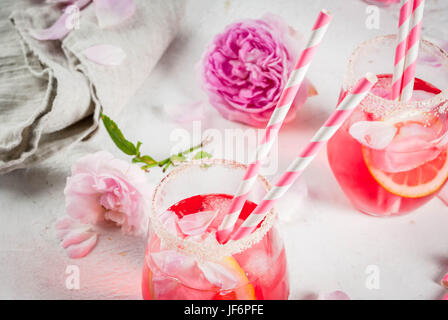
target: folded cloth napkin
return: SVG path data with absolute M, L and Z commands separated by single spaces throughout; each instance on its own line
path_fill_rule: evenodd
M 37 40 L 30 35 L 33 30 L 48 28 L 61 14 L 60 6 L 52 5 L 34 5 L 11 13 L 9 21 L 1 18 L 0 27 L 0 40 L 2 47 L 0 56 L 0 173 L 30 166 L 43 160 L 74 143 L 87 139 L 98 129 L 100 110 L 113 116 L 121 110 L 147 77 L 177 32 L 184 10 L 184 1 L 174 0 L 136 0 L 137 7 L 133 16 L 118 25 L 100 29 L 95 12 L 95 5 L 91 3 L 81 11 L 78 28 L 73 29 L 63 40 Z M 110 45 L 121 48 L 127 54 L 125 59 L 119 66 L 107 66 L 95 63 L 84 56 L 83 51 L 97 45 Z M 16 0 L 2 0 L 2 11 L 16 7 Z

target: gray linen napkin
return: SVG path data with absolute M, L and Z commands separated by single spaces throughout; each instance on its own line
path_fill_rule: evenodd
M 75 29 L 61 41 L 39 41 L 30 36 L 29 29 L 41 29 L 50 26 L 61 13 L 60 9 L 50 5 L 31 6 L 23 10 L 11 12 L 9 21 L 3 18 L 0 22 L 0 42 L 2 46 L 0 53 L 0 173 L 30 166 L 77 142 L 87 139 L 98 129 L 100 109 L 114 117 L 121 110 L 147 77 L 177 32 L 185 8 L 183 0 L 137 0 L 137 9 L 134 16 L 121 24 L 110 28 L 99 29 L 93 3 L 81 11 L 79 29 Z M 124 50 L 127 56 L 120 66 L 103 66 L 88 60 L 81 52 L 87 48 L 101 44 L 105 44 L 117 46 Z M 15 6 L 15 0 L 2 0 L 2 12 Z

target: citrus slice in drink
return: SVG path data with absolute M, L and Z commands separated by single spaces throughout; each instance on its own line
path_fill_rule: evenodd
M 250 283 L 244 271 L 233 257 L 227 256 L 221 260 L 221 264 L 233 272 L 238 279 L 241 285 L 234 289 L 223 292 L 217 293 L 214 297 L 215 300 L 256 300 L 255 292 L 253 287 Z
M 441 150 L 434 142 L 443 132 L 445 125 L 433 114 L 416 110 L 408 110 L 404 112 L 399 111 L 382 120 L 394 124 L 397 129 L 397 133 L 390 144 L 383 150 L 374 150 L 362 145 L 362 152 L 365 164 L 373 177 L 382 187 L 393 194 L 408 198 L 418 198 L 430 195 L 439 190 L 448 179 L 448 159 L 447 150 Z
M 441 152 L 436 158 L 408 171 L 396 172 L 386 172 L 378 169 L 371 164 L 370 155 L 371 149 L 363 146 L 362 149 L 364 160 L 369 171 L 375 180 L 385 189 L 391 193 L 397 195 L 407 198 L 420 198 L 432 194 L 440 189 L 448 179 L 448 158 L 446 150 Z

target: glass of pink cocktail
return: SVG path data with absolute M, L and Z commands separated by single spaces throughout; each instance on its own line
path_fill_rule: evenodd
M 344 79 L 341 97 L 365 71 L 371 71 L 378 75 L 379 81 L 350 117 L 328 143 L 327 148 L 328 159 L 333 173 L 344 192 L 356 208 L 365 213 L 376 216 L 384 216 L 399 215 L 416 209 L 432 199 L 448 180 L 448 158 L 447 154 L 448 138 L 447 128 L 448 84 L 448 55 L 435 45 L 427 41 L 421 41 L 412 101 L 408 102 L 391 101 L 391 73 L 396 36 L 381 36 L 365 42 L 358 47 L 351 56 Z
M 272 210 L 254 232 L 248 236 L 239 240 L 221 244 L 216 240 L 215 233 L 221 222 L 232 199 L 232 195 L 243 177 L 246 167 L 238 163 L 224 160 L 206 160 L 191 162 L 173 169 L 161 182 L 156 189 L 152 202 L 151 219 L 147 240 L 142 281 L 143 299 L 253 300 L 258 299 L 287 299 L 289 295 L 289 284 L 284 246 L 276 226 L 276 212 Z M 266 179 L 260 175 L 255 186 L 239 217 L 237 227 L 256 206 L 270 187 Z

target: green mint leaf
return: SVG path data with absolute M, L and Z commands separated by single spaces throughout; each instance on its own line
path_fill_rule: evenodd
M 198 154 L 197 152 L 193 158 L 195 160 L 208 158 L 212 158 L 212 155 L 210 153 L 203 151 L 199 151 Z
M 118 148 L 126 154 L 129 155 L 137 155 L 137 150 L 136 146 L 132 143 L 130 141 L 126 140 L 121 131 L 113 120 L 112 120 L 107 116 L 101 113 L 101 117 L 106 129 L 112 140 Z

